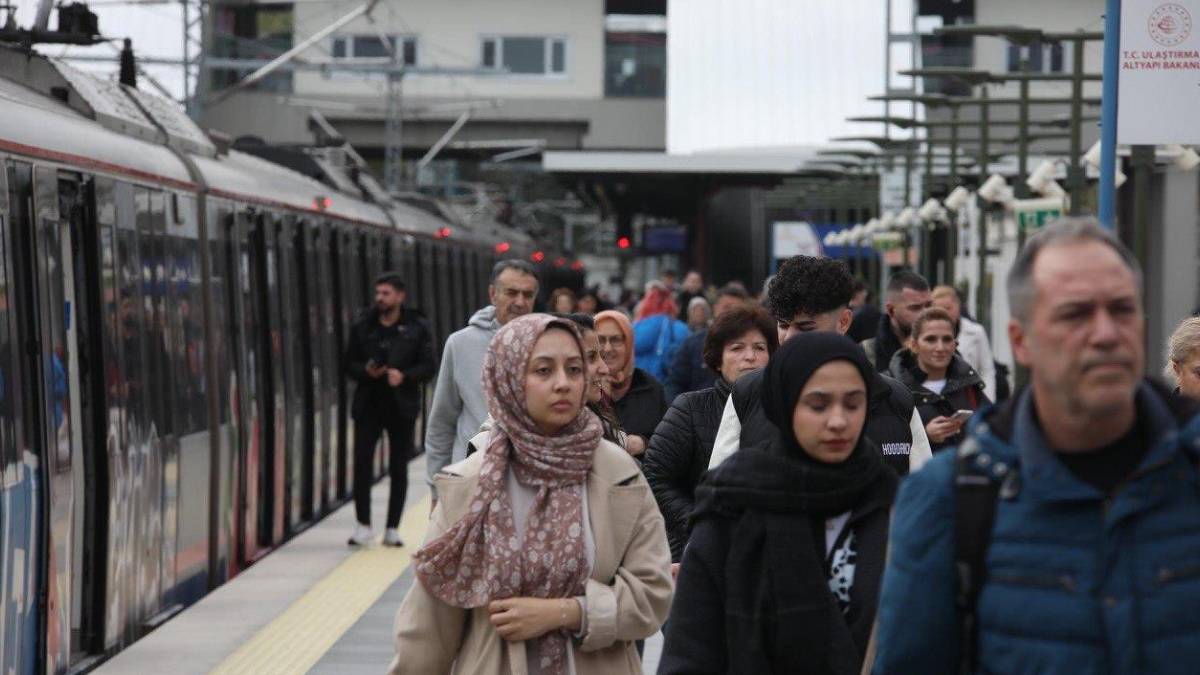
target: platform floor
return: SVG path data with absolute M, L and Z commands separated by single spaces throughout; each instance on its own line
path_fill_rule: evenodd
M 385 673 L 393 653 L 392 626 L 396 611 L 413 580 L 410 557 L 424 537 L 430 506 L 423 457 L 410 463 L 407 501 L 400 532 L 407 546 L 397 549 L 377 546 L 363 550 L 351 550 L 345 543 L 355 524 L 353 503 L 343 506 L 97 669 L 99 675 L 166 673 L 185 675 L 227 674 L 348 675 Z M 385 478 L 372 491 L 372 520 L 378 535 L 382 530 L 390 484 Z M 644 672 L 655 672 L 661 648 L 661 635 L 646 641 Z

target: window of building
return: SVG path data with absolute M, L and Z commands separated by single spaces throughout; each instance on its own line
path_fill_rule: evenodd
M 502 69 L 514 74 L 527 75 L 561 75 L 566 73 L 567 60 L 566 39 L 561 37 L 531 36 L 486 36 L 481 39 L 481 64 L 482 68 Z
M 389 61 L 394 51 L 399 49 L 403 64 L 409 66 L 418 65 L 418 40 L 416 36 L 395 35 L 386 37 L 378 35 L 366 34 L 362 35 L 348 35 L 333 37 L 331 52 L 333 58 L 375 61 Z
M 605 55 L 605 95 L 612 97 L 638 97 L 657 98 L 665 96 L 666 68 L 666 34 L 658 33 L 608 32 L 606 36 Z
M 213 34 L 212 55 L 220 57 L 253 60 L 269 60 L 290 49 L 293 43 L 293 6 L 289 4 L 215 4 L 211 5 Z M 290 92 L 292 88 L 292 73 L 277 70 L 253 85 L 253 89 L 276 92 Z M 218 89 L 230 86 L 250 73 L 255 68 L 248 67 L 239 69 L 214 69 L 212 76 L 213 88 Z
M 1027 49 L 1030 73 L 1062 73 L 1068 70 L 1067 60 L 1062 43 L 1034 43 L 1026 47 L 1010 44 L 1007 49 L 1006 65 L 1008 72 L 1020 72 L 1023 51 Z

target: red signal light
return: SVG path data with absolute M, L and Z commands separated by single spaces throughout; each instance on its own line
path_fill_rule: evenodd
M 562 267 L 566 265 L 566 259 L 562 257 L 558 257 L 554 263 L 555 267 Z
M 314 197 L 313 206 L 315 210 L 323 211 L 328 209 L 332 204 L 332 200 L 328 197 L 320 196 L 315 198 Z
M 451 228 L 447 227 L 442 227 L 437 230 L 436 235 L 439 238 L 447 238 L 451 236 Z
M 617 246 L 621 249 L 629 249 L 631 245 L 630 239 L 627 237 L 620 237 L 617 241 Z
M 584 269 L 584 265 L 582 261 L 577 260 L 571 264 L 571 269 L 575 271 L 579 271 Z
M 508 242 L 501 242 L 494 247 L 497 253 L 501 254 L 505 253 L 509 251 L 511 247 Z
M 532 261 L 540 263 L 545 259 L 545 253 L 539 250 L 534 252 L 531 256 Z

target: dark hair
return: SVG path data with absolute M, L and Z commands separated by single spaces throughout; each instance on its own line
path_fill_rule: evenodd
M 548 306 L 552 309 L 555 307 L 558 297 L 563 296 L 569 297 L 573 308 L 577 305 L 577 300 L 576 294 L 570 289 L 565 287 L 561 287 L 554 290 L 551 294 L 548 300 Z
M 919 337 L 928 323 L 939 321 L 949 323 L 952 333 L 955 331 L 955 325 L 949 313 L 938 307 L 930 307 L 920 313 L 913 323 L 911 335 L 915 339 Z
M 910 289 L 922 292 L 926 292 L 930 290 L 929 283 L 924 277 L 917 273 L 910 270 L 900 270 L 892 275 L 887 286 L 887 291 L 889 294 L 901 292 L 906 289 Z
M 862 292 L 867 290 L 864 282 L 859 277 L 855 276 L 856 277 L 852 277 L 852 295 Z
M 732 297 L 742 300 L 749 300 L 749 295 L 745 288 L 735 283 L 731 282 L 721 287 L 717 293 L 718 298 L 725 296 Z
M 405 284 L 401 276 L 396 272 L 386 272 L 381 274 L 375 279 L 374 286 L 386 284 L 390 285 L 398 291 L 404 291 L 406 288 Z
M 578 313 L 566 313 L 550 312 L 549 314 L 557 318 L 573 322 L 582 330 L 595 330 L 595 322 L 593 317 L 586 314 Z
M 799 255 L 791 258 L 784 262 L 772 279 L 767 291 L 766 305 L 772 316 L 779 321 L 791 321 L 797 314 L 820 315 L 848 306 L 853 294 L 853 279 L 843 262 L 829 258 Z
M 726 312 L 716 319 L 709 329 L 703 345 L 703 361 L 715 373 L 719 373 L 726 344 L 752 330 L 759 330 L 766 339 L 769 353 L 773 353 L 778 346 L 778 336 L 775 323 L 766 311 L 758 307 L 740 306 Z
M 499 261 L 493 266 L 489 283 L 494 286 L 498 278 L 505 270 L 516 270 L 522 273 L 533 277 L 540 282 L 540 279 L 536 270 L 532 264 L 524 260 L 518 259 L 507 259 Z

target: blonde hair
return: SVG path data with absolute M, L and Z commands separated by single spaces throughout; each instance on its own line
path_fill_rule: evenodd
M 1200 317 L 1193 317 L 1184 320 L 1171 335 L 1167 344 L 1167 351 L 1168 361 L 1164 369 L 1166 377 L 1178 383 L 1172 364 L 1177 364 L 1181 365 L 1193 355 L 1200 352 Z
M 939 285 L 934 288 L 931 294 L 931 299 L 936 300 L 947 297 L 952 298 L 961 305 L 961 299 L 957 291 L 954 287 L 947 285 Z

